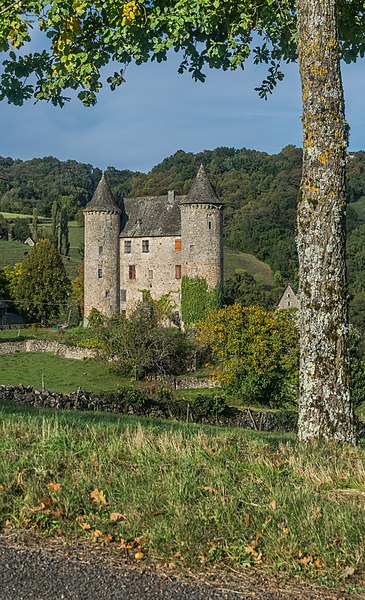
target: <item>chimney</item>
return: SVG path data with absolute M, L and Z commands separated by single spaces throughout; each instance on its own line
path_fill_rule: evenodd
M 173 203 L 175 200 L 175 191 L 173 190 L 168 190 L 168 202 Z

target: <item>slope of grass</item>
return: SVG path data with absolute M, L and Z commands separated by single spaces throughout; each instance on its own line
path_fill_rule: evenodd
M 23 262 L 26 258 L 26 256 L 30 249 L 30 247 L 19 241 L 13 240 L 5 241 L 7 240 L 0 239 L 0 267 L 7 265 L 12 266 L 18 262 Z
M 224 276 L 226 278 L 237 269 L 243 269 L 260 281 L 269 286 L 274 286 L 274 281 L 273 275 L 269 265 L 259 260 L 253 255 L 239 252 L 228 248 L 224 248 Z
M 364 483 L 364 450 L 331 446 L 300 447 L 288 436 L 273 436 L 239 430 L 179 424 L 123 417 L 46 411 L 17 407 L 3 402 L 0 406 L 1 425 L 0 448 L 0 522 L 10 521 L 14 526 L 30 528 L 49 535 L 83 536 L 91 540 L 118 545 L 123 551 L 142 558 L 150 553 L 187 566 L 222 562 L 245 565 L 264 564 L 272 569 L 302 575 L 328 582 L 347 582 L 360 592 L 360 578 L 364 571 L 364 534 L 363 521 Z
M 365 221 L 365 196 L 362 196 L 357 202 L 353 202 L 349 204 L 350 207 L 355 210 L 359 217 L 364 221 Z

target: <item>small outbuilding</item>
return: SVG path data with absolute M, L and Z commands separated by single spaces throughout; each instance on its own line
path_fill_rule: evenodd
M 299 305 L 297 297 L 293 289 L 289 283 L 286 288 L 283 294 L 278 303 L 278 308 L 281 309 L 290 309 L 294 308 L 298 309 Z

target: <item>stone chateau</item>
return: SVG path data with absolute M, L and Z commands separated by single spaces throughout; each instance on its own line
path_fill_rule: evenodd
M 211 290 L 221 286 L 223 278 L 223 206 L 216 194 L 204 170 L 201 166 L 188 194 L 180 197 L 173 190 L 164 196 L 151 196 L 132 198 L 124 198 L 118 201 L 114 198 L 104 175 L 100 181 L 92 199 L 85 209 L 85 241 L 84 260 L 85 264 L 84 303 L 85 324 L 92 307 L 96 308 L 107 317 L 117 314 L 129 315 L 138 303 L 147 299 L 147 290 L 156 299 L 169 292 L 176 306 L 176 317 L 181 318 L 181 282 L 183 276 L 204 278 Z

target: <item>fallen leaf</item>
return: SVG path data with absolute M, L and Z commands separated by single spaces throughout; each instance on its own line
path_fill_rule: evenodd
M 248 526 L 250 525 L 250 514 L 246 513 L 244 517 L 245 524 Z
M 104 545 L 108 545 L 112 540 L 113 538 L 111 534 L 104 534 L 102 537 L 102 541 Z
M 93 541 L 97 541 L 99 538 L 103 536 L 103 532 L 99 530 L 96 530 L 92 532 L 90 537 Z
M 105 505 L 107 504 L 105 496 L 102 490 L 98 490 L 96 487 L 90 494 L 90 496 L 95 503 L 101 505 Z
M 91 525 L 87 522 L 79 522 L 79 526 L 84 530 L 88 530 L 91 529 Z
M 19 472 L 17 476 L 17 484 L 22 487 L 24 486 L 24 478 L 25 470 L 23 470 Z
M 276 510 L 277 506 L 277 503 L 275 499 L 274 499 L 269 503 L 268 507 L 273 510 Z
M 135 553 L 135 559 L 139 560 L 143 558 L 144 558 L 144 553 L 140 551 L 139 551 Z
M 217 494 L 217 490 L 209 486 L 205 486 L 201 488 L 201 490 L 211 494 Z
M 42 497 L 40 501 L 40 507 L 41 505 L 42 509 L 49 508 L 53 505 L 53 502 L 51 498 L 49 497 Z
M 315 516 L 316 520 L 317 518 L 321 518 L 322 517 L 322 513 L 321 508 L 317 506 L 315 509 Z
M 48 490 L 58 492 L 62 489 L 62 485 L 58 483 L 52 482 L 51 482 L 47 484 L 47 486 Z
M 323 564 L 321 558 L 318 556 L 314 562 L 314 565 L 319 569 L 323 567 Z
M 114 512 L 110 513 L 110 521 L 114 522 L 127 519 L 126 518 L 126 515 L 118 512 Z
M 346 577 L 350 577 L 350 576 L 354 575 L 355 571 L 355 568 L 353 567 L 346 567 L 345 571 L 345 575 Z

